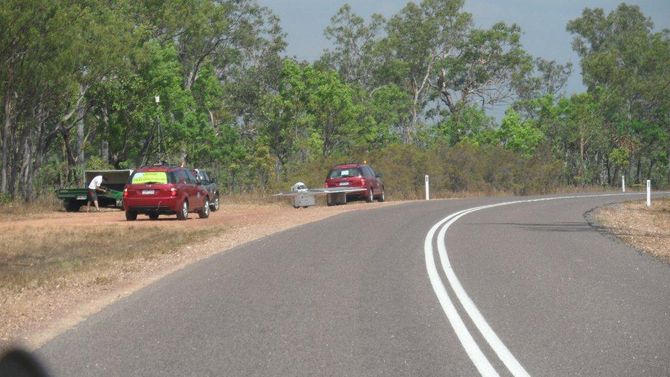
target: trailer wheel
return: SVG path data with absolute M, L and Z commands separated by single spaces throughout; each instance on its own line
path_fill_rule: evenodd
M 79 211 L 82 204 L 79 202 L 75 200 L 67 200 L 65 201 L 64 202 L 64 207 L 67 212 L 77 212 Z
M 128 210 L 125 212 L 126 220 L 129 221 L 135 221 L 137 218 L 137 212 Z
M 148 215 L 151 220 L 157 220 L 159 218 L 159 214 L 157 213 L 151 213 Z

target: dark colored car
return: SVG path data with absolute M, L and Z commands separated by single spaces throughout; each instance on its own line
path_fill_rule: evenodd
M 198 169 L 194 169 L 194 173 L 196 177 L 199 181 L 203 188 L 205 188 L 208 192 L 210 200 L 210 211 L 217 211 L 220 205 L 219 192 L 218 186 L 215 179 L 209 176 L 206 170 Z
M 333 167 L 329 172 L 325 182 L 325 187 L 357 187 L 365 189 L 358 193 L 347 193 L 347 200 L 351 197 L 364 199 L 368 202 L 372 202 L 375 198 L 382 203 L 385 199 L 384 185 L 381 179 L 381 174 L 376 173 L 368 164 L 345 164 Z
M 161 215 L 169 215 L 176 214 L 178 219 L 185 220 L 190 212 L 197 212 L 200 218 L 205 218 L 209 216 L 210 206 L 209 193 L 198 182 L 191 169 L 161 165 L 138 168 L 130 177 L 123 194 L 124 207 L 127 220 L 136 220 L 138 214 L 147 214 L 151 220 L 155 220 Z

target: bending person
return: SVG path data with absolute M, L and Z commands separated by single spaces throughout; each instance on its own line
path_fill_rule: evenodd
M 106 177 L 102 175 L 96 175 L 91 181 L 88 186 L 88 193 L 87 212 L 91 211 L 90 210 L 90 205 L 92 201 L 95 206 L 97 211 L 100 211 L 98 201 L 97 195 L 97 191 L 105 192 L 106 190 L 101 187 L 103 181 L 106 181 Z

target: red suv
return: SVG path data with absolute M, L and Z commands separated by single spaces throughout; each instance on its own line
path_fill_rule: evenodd
M 325 182 L 326 188 L 337 187 L 355 187 L 364 189 L 357 193 L 347 193 L 347 198 L 352 197 L 364 198 L 368 202 L 372 202 L 375 198 L 382 203 L 385 199 L 384 186 L 381 180 L 381 174 L 376 173 L 371 167 L 365 164 L 345 164 L 333 167 L 329 172 Z
M 208 193 L 204 187 L 199 184 L 190 169 L 160 165 L 138 168 L 130 177 L 124 189 L 123 200 L 126 217 L 129 221 L 136 220 L 138 214 L 147 214 L 151 220 L 155 220 L 162 214 L 176 214 L 179 221 L 188 218 L 188 212 L 197 212 L 200 218 L 208 218 L 210 209 Z

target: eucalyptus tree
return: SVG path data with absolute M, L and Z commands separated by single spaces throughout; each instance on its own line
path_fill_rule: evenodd
M 667 160 L 670 148 L 667 141 L 670 130 L 667 112 L 670 95 L 670 67 L 667 63 L 670 59 L 670 39 L 667 31 L 655 32 L 652 21 L 641 12 L 639 7 L 622 4 L 607 15 L 602 9 L 585 9 L 580 17 L 568 23 L 567 30 L 574 34 L 573 48 L 580 56 L 584 82 L 589 92 L 599 104 L 604 127 L 610 136 L 606 170 L 610 183 L 614 183 L 618 171 L 636 168 L 637 172 L 641 172 L 644 164 L 650 175 L 657 166 L 665 166 L 670 177 L 670 165 Z
M 373 14 L 367 24 L 364 19 L 353 12 L 349 4 L 344 4 L 330 20 L 330 24 L 323 33 L 334 46 L 333 50 L 326 49 L 319 62 L 337 71 L 345 82 L 360 85 L 370 90 L 375 88 L 374 73 L 378 61 L 375 50 L 382 35 L 382 29 L 386 21 L 380 14 Z
M 92 83 L 103 80 L 109 69 L 116 61 L 115 57 L 125 44 L 124 33 L 128 30 L 127 25 L 115 16 L 115 9 L 108 7 L 96 0 L 71 2 L 47 1 L 16 1 L 4 2 L 0 9 L 0 26 L 3 30 L 3 36 L 0 40 L 2 96 L 3 101 L 2 168 L 0 192 L 16 196 L 19 192 L 26 199 L 32 199 L 34 180 L 54 143 L 60 136 L 70 167 L 82 164 L 82 152 L 87 134 L 82 121 L 86 111 L 85 96 Z M 76 129 L 76 140 L 71 142 L 71 130 Z

